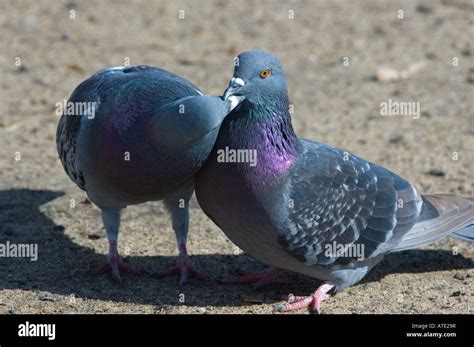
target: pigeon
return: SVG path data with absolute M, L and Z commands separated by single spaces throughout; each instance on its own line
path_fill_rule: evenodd
M 166 271 L 159 273 L 160 277 L 180 274 L 180 283 L 185 283 L 189 275 L 203 279 L 208 278 L 196 270 L 189 262 L 186 247 L 189 222 L 189 201 L 194 189 L 194 175 L 206 160 L 214 144 L 222 120 L 237 103 L 237 98 L 231 100 L 216 96 L 206 96 L 195 86 L 186 80 L 163 69 L 147 66 L 105 68 L 77 86 L 66 105 L 58 125 L 56 139 L 58 153 L 64 169 L 72 181 L 80 188 L 86 191 L 88 196 L 100 209 L 109 244 L 108 261 L 97 272 L 111 272 L 114 278 L 121 281 L 120 272 L 139 273 L 123 261 L 118 252 L 117 246 L 120 223 L 120 211 L 127 206 L 152 201 L 163 200 L 172 217 L 172 226 L 176 235 L 179 251 L 179 255 L 176 265 Z
M 206 163 L 196 176 L 195 182 L 196 196 L 203 211 L 243 252 L 273 267 L 260 273 L 246 273 L 227 282 L 234 283 L 255 283 L 286 282 L 280 271 L 287 270 L 318 279 L 324 283 L 309 296 L 288 295 L 288 303 L 277 305 L 276 310 L 288 311 L 306 308 L 315 313 L 320 313 L 320 303 L 331 295 L 359 282 L 386 254 L 422 246 L 450 235 L 472 242 L 474 233 L 474 200 L 451 195 L 422 195 L 406 180 L 386 169 L 347 152 L 322 143 L 298 138 L 291 124 L 286 83 L 281 63 L 273 54 L 264 51 L 253 50 L 243 52 L 237 57 L 233 76 L 224 94 L 225 98 L 240 96 L 245 98 L 223 121 L 215 146 Z

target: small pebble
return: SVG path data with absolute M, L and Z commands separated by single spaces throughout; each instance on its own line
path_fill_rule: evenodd
M 71 36 L 69 32 L 68 31 L 64 31 L 63 33 L 62 31 L 61 38 L 62 40 L 67 41 L 71 38 Z
M 64 299 L 65 298 L 61 295 L 47 293 L 42 295 L 37 298 L 41 301 L 47 301 L 56 302 L 60 301 Z
M 381 67 L 377 69 L 376 76 L 376 80 L 383 83 L 397 81 L 400 79 L 400 75 L 398 71 L 395 69 L 387 67 Z
M 67 3 L 67 7 L 71 9 L 76 8 L 77 8 L 79 4 L 79 0 L 69 0 Z
M 453 277 L 454 278 L 460 280 L 464 280 L 465 278 L 464 276 L 459 273 L 455 273 Z
M 420 13 L 427 14 L 432 12 L 433 11 L 433 7 L 429 5 L 425 4 L 418 4 L 420 5 L 416 6 L 416 11 Z
M 17 72 L 21 72 L 22 73 L 28 71 L 28 67 L 24 64 L 21 64 L 21 65 L 17 67 Z
M 84 71 L 84 70 L 79 64 L 75 63 L 69 63 L 71 64 L 66 64 L 66 67 L 71 70 L 74 71 L 81 73 L 85 72 Z
M 88 238 L 92 240 L 96 240 L 101 238 L 104 236 L 99 232 L 95 232 L 97 233 L 90 234 L 89 233 Z
M 385 66 L 380 67 L 376 70 L 375 79 L 382 83 L 395 82 L 406 79 L 414 75 L 422 70 L 426 67 L 426 62 L 420 61 L 410 65 L 405 69 L 400 71 L 394 68 L 388 67 L 383 67 Z
M 451 296 L 452 297 L 457 297 L 461 295 L 462 294 L 461 291 L 456 291 L 452 293 Z
M 427 111 L 423 111 L 421 114 L 422 117 L 427 118 L 431 118 L 431 113 L 430 113 Z
M 472 68 L 469 68 L 468 73 L 468 77 L 467 75 L 466 81 L 469 83 L 474 84 L 474 67 L 470 67 Z
M 378 25 L 377 24 L 374 28 L 374 30 L 375 34 L 380 35 L 385 35 L 385 31 L 382 26 Z
M 389 138 L 389 143 L 398 143 L 402 141 L 404 137 L 403 136 L 401 133 L 393 133 Z
M 445 172 L 443 170 L 436 168 L 432 168 L 425 173 L 432 176 L 443 177 L 445 176 Z

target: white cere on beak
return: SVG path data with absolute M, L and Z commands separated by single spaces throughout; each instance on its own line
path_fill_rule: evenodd
M 240 78 L 232 78 L 231 81 L 232 84 L 235 84 L 239 86 L 244 86 L 245 84 L 245 82 Z
M 234 90 L 235 89 L 241 87 L 245 85 L 245 82 L 240 78 L 238 78 L 232 77 L 229 83 L 229 87 L 226 90 L 224 94 L 224 98 L 227 99 L 229 99 L 233 96 L 231 95 Z M 241 98 L 240 96 L 236 99 L 240 102 L 243 98 Z M 231 100 L 235 100 L 235 96 L 234 98 Z

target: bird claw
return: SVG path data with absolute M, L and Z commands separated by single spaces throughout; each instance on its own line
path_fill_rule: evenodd
M 96 274 L 100 274 L 108 272 L 111 272 L 114 279 L 116 279 L 119 283 L 123 282 L 121 277 L 120 272 L 135 274 L 140 274 L 140 272 L 129 265 L 125 263 L 119 255 L 115 255 L 113 256 L 109 256 L 108 260 L 101 266 L 94 271 Z
M 286 312 L 291 311 L 298 310 L 306 307 L 313 313 L 320 314 L 320 305 L 322 301 L 330 298 L 330 295 L 326 293 L 335 287 L 333 284 L 326 282 L 318 288 L 314 293 L 308 296 L 294 296 L 293 294 L 289 294 L 287 298 L 288 303 L 278 305 L 274 308 L 278 311 Z
M 253 272 L 242 270 L 238 271 L 239 275 L 230 277 L 223 280 L 222 282 L 226 284 L 251 284 L 256 289 L 260 288 L 265 285 L 270 284 L 286 284 L 291 282 L 286 276 L 281 275 L 282 269 L 272 267 L 260 272 Z
M 209 281 L 210 277 L 202 273 L 193 267 L 189 260 L 188 256 L 179 256 L 176 262 L 176 265 L 168 269 L 163 271 L 158 274 L 158 278 L 161 278 L 170 276 L 179 275 L 180 279 L 179 284 L 182 285 L 187 283 L 189 277 L 194 277 L 205 281 Z

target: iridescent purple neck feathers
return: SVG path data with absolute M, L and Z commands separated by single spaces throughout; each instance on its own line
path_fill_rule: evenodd
M 257 105 L 245 101 L 240 105 L 225 120 L 215 147 L 217 151 L 226 147 L 237 150 L 255 151 L 257 160 L 256 165 L 252 166 L 241 163 L 235 167 L 239 171 L 245 171 L 248 175 L 261 177 L 267 179 L 272 176 L 280 176 L 285 173 L 297 158 L 301 146 L 291 124 L 287 100 L 271 106 Z

